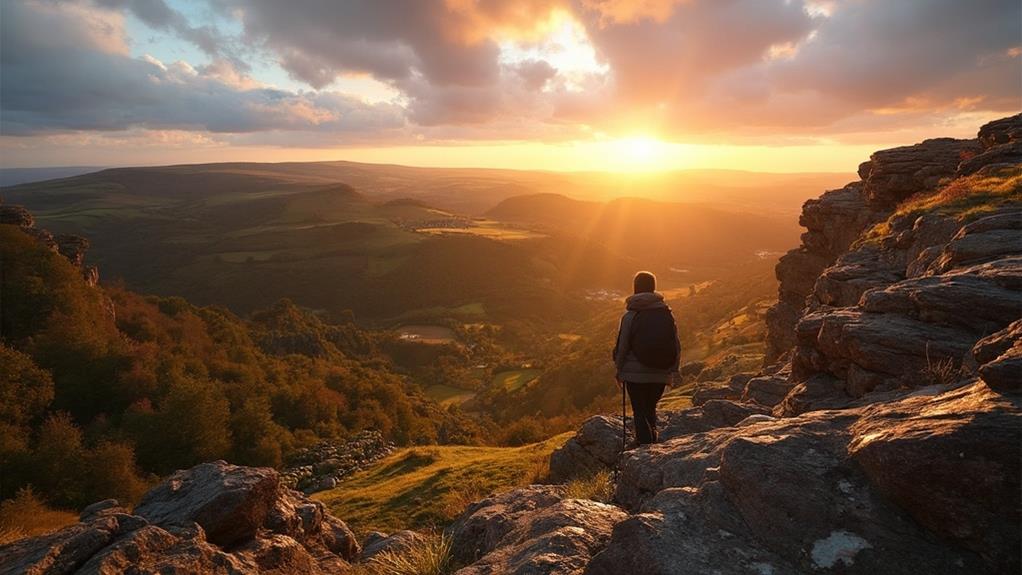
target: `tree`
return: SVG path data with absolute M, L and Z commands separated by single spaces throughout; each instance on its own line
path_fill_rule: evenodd
M 273 420 L 269 398 L 256 396 L 246 399 L 241 407 L 231 417 L 231 428 L 234 440 L 233 461 L 240 464 L 279 467 L 282 462 L 282 443 L 288 443 L 288 432 Z
M 85 503 L 110 498 L 116 499 L 123 504 L 132 504 L 137 502 L 146 490 L 146 483 L 141 477 L 136 465 L 134 449 L 129 443 L 102 440 L 92 449 L 86 451 L 83 456 L 83 464 L 81 477 L 85 499 Z
M 224 458 L 231 449 L 230 413 L 227 400 L 218 384 L 214 381 L 179 375 L 174 375 L 170 383 L 170 390 L 155 410 L 145 401 L 136 403 L 125 413 L 124 426 L 136 443 L 140 461 L 145 468 L 160 473 L 166 473 L 191 466 L 201 462 Z
M 58 412 L 49 416 L 41 427 L 32 452 L 25 467 L 25 480 L 47 496 L 50 501 L 58 505 L 72 507 L 86 504 L 80 477 L 84 454 L 81 431 L 74 423 L 68 413 Z
M 49 373 L 37 366 L 28 355 L 0 343 L 0 466 L 6 466 L 8 455 L 27 449 L 31 430 L 30 425 L 39 419 L 54 397 L 54 385 Z

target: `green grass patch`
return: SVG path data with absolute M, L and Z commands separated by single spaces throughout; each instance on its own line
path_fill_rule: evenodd
M 474 392 L 442 384 L 436 384 L 426 388 L 425 393 L 429 398 L 442 405 L 461 404 L 475 396 Z
M 463 511 L 465 506 L 492 493 L 531 483 L 541 476 L 552 451 L 564 443 L 573 433 L 565 433 L 541 442 L 520 447 L 431 446 L 402 449 L 369 468 L 350 477 L 331 490 L 315 494 L 313 498 L 322 501 L 334 515 L 342 519 L 360 533 L 376 530 L 388 532 L 404 528 L 419 529 L 445 525 Z
M 665 393 L 658 405 L 658 410 L 665 411 L 675 411 L 685 409 L 692 407 L 691 397 L 695 387 L 695 382 L 689 382 L 672 388 Z
M 535 369 L 525 369 L 521 370 L 514 370 L 501 372 L 494 375 L 493 385 L 499 387 L 503 387 L 510 391 L 514 391 L 521 388 L 537 378 L 541 375 L 541 370 Z

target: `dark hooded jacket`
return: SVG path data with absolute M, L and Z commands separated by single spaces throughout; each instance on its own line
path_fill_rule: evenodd
M 639 361 L 630 348 L 629 343 L 632 323 L 637 311 L 667 307 L 663 295 L 658 292 L 644 292 L 629 296 L 626 300 L 626 311 L 621 318 L 614 358 L 617 370 L 617 378 L 622 381 L 637 383 L 667 383 L 672 375 L 678 373 L 680 358 L 680 341 L 676 338 L 679 360 L 671 367 L 667 369 L 660 369 L 646 366 Z

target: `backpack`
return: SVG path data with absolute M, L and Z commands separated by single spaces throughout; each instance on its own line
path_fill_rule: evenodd
M 669 369 L 678 361 L 677 336 L 677 327 L 673 316 L 669 307 L 635 311 L 632 321 L 629 342 L 630 349 L 635 356 L 644 366 L 657 369 Z

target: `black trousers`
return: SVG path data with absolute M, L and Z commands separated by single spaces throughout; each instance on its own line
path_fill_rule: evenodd
M 633 411 L 634 417 L 636 436 L 639 444 L 650 444 L 657 442 L 656 415 L 656 406 L 663 394 L 666 386 L 662 383 L 643 383 L 625 382 Z

